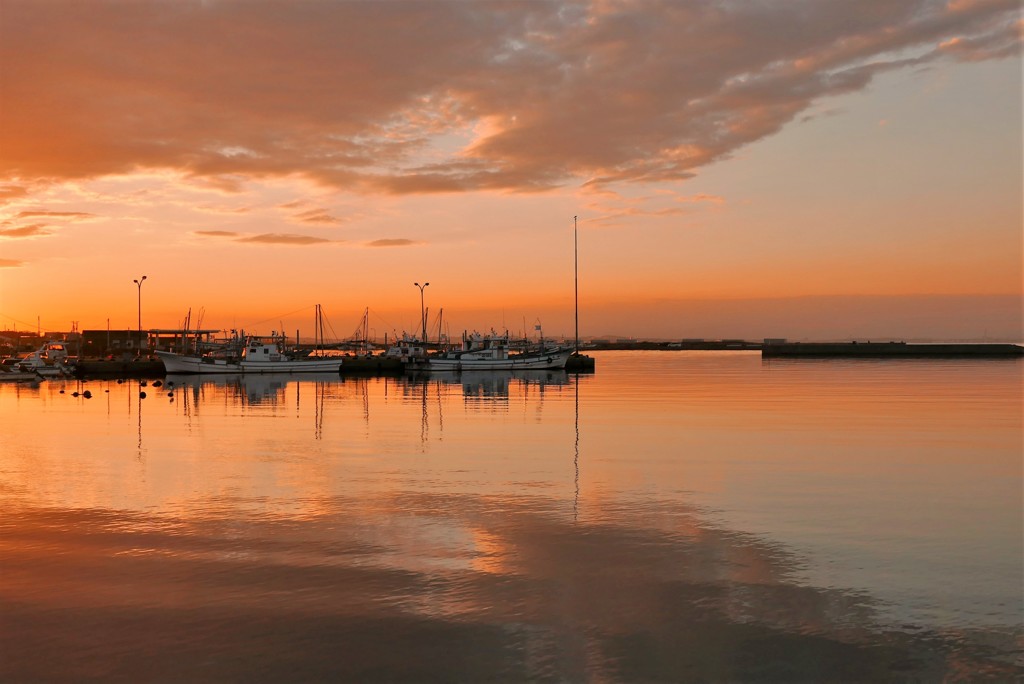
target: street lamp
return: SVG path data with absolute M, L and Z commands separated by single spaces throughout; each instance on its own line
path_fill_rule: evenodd
M 421 314 L 422 336 L 422 341 L 425 345 L 427 341 L 426 336 L 426 321 L 424 305 L 424 290 L 426 286 L 429 286 L 429 282 L 420 285 L 418 282 L 413 284 L 420 289 L 421 297 Z
M 140 279 L 136 279 L 132 281 L 137 285 L 138 291 L 138 329 L 141 334 L 142 329 L 141 326 L 141 291 L 142 283 L 148 278 L 144 274 Z

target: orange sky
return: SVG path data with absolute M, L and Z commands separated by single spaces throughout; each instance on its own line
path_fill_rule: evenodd
M 312 328 L 313 305 L 322 304 L 338 336 L 350 335 L 367 306 L 377 336 L 418 328 L 420 281 L 434 321 L 440 308 L 453 335 L 467 327 L 530 328 L 539 320 L 548 334 L 573 334 L 573 216 L 579 216 L 581 334 L 675 337 L 745 336 L 1021 338 L 1022 246 L 1021 24 L 1017 0 L 828 3 L 622 2 L 136 2 L 39 2 L 0 0 L 0 328 L 135 328 L 139 293 L 131 280 L 148 275 L 142 293 L 143 327 L 175 327 L 191 307 L 207 327 Z

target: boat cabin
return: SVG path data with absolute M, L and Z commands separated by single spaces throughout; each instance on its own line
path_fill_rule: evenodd
M 252 361 L 276 362 L 281 361 L 284 357 L 279 338 L 272 336 L 271 338 L 249 337 L 246 342 L 242 350 L 242 361 Z

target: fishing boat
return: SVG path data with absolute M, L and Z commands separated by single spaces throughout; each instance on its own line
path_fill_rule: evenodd
M 241 339 L 239 344 L 226 346 L 220 349 L 197 354 L 181 354 L 159 350 L 155 352 L 164 365 L 167 373 L 198 374 L 233 374 L 246 373 L 255 374 L 278 373 L 339 373 L 343 362 L 341 357 L 316 351 L 304 356 L 289 353 L 285 348 L 286 337 L 275 333 L 269 336 L 250 335 Z
M 572 350 L 567 348 L 544 346 L 512 353 L 509 333 L 499 334 L 492 330 L 489 334 L 485 335 L 478 332 L 464 334 L 461 348 L 419 358 L 411 358 L 408 366 L 411 370 L 432 371 L 511 370 L 531 370 L 564 369 Z
M 0 383 L 39 382 L 43 377 L 34 371 L 24 371 L 15 366 L 5 364 L 0 367 Z
M 44 377 L 58 377 L 72 375 L 71 370 L 66 364 L 68 357 L 68 352 L 64 343 L 57 341 L 48 341 L 37 350 L 19 361 L 18 367 L 20 371 Z

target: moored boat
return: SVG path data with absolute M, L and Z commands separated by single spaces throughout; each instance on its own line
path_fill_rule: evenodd
M 304 357 L 286 352 L 284 336 L 275 334 L 270 336 L 247 336 L 238 347 L 197 354 L 181 354 L 163 351 L 155 352 L 164 365 L 167 373 L 199 374 L 280 373 L 339 373 L 343 362 L 342 357 L 315 352 Z
M 23 359 L 18 363 L 18 369 L 23 372 L 45 377 L 57 377 L 71 375 L 71 370 L 66 364 L 68 357 L 68 353 L 65 343 L 57 341 L 49 341 Z
M 572 350 L 567 348 L 544 346 L 513 353 L 508 333 L 498 334 L 492 330 L 490 334 L 484 335 L 478 332 L 464 335 L 462 348 L 420 358 L 410 358 L 409 369 L 431 371 L 510 370 L 537 370 L 564 369 Z
M 42 378 L 41 374 L 31 371 L 25 371 L 14 368 L 0 367 L 0 383 L 39 382 Z

